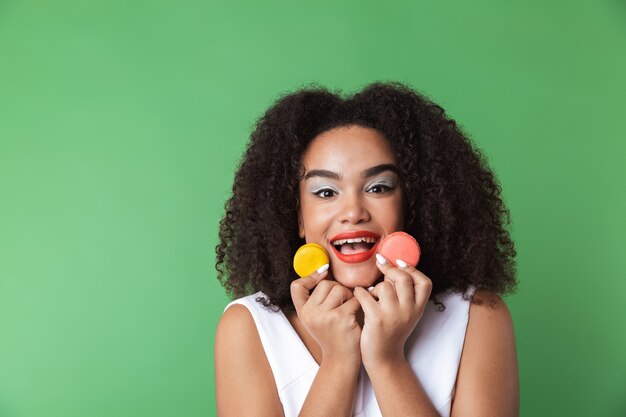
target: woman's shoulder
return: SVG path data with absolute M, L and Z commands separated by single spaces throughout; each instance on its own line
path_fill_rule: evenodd
M 218 323 L 215 341 L 216 349 L 218 345 L 229 345 L 233 343 L 248 345 L 255 339 L 259 339 L 259 337 L 252 314 L 248 308 L 241 303 L 232 303 L 227 306 Z
M 503 299 L 496 293 L 492 291 L 483 289 L 478 289 L 473 292 L 470 305 L 470 314 L 480 315 L 482 319 L 483 316 L 503 322 L 512 322 L 512 318 L 507 305 Z
M 268 338 L 268 334 L 273 326 L 281 324 L 280 310 L 273 309 L 271 306 L 265 306 L 262 302 L 265 296 L 262 292 L 252 294 L 235 299 L 227 304 L 217 326 L 216 339 L 216 343 L 220 340 L 228 338 L 229 342 L 248 343 L 254 339 L 254 341 L 263 340 Z
M 259 300 L 267 297 L 260 291 L 255 293 L 237 298 L 229 302 L 224 309 L 225 313 L 231 306 L 238 305 L 245 306 L 249 308 L 254 308 L 259 304 Z
M 221 415 L 251 415 L 253 409 L 270 409 L 279 412 L 281 408 L 272 373 L 269 363 L 265 355 L 261 340 L 252 315 L 248 307 L 240 302 L 233 302 L 228 305 L 219 322 L 217 328 L 214 347 L 218 410 L 222 410 Z M 244 392 L 249 401 L 241 401 L 241 396 Z M 247 296 L 248 300 L 255 301 L 251 296 Z
M 476 316 L 476 314 L 490 313 L 490 317 L 497 316 L 503 319 L 510 318 L 510 311 L 503 299 L 496 293 L 492 291 L 484 289 L 479 289 L 471 286 L 465 291 L 458 291 L 450 289 L 441 292 L 435 295 L 432 301 L 434 305 L 443 304 L 446 311 L 450 305 L 456 308 L 464 308 L 470 315 L 473 311 Z
M 261 293 L 257 293 L 238 298 L 228 303 L 224 309 L 224 311 L 218 323 L 215 340 L 216 350 L 219 345 L 231 346 L 235 344 L 238 346 L 252 346 L 256 345 L 260 338 L 254 319 L 253 312 L 255 301 Z
M 519 388 L 516 344 L 512 316 L 506 304 L 498 294 L 485 290 L 476 290 L 471 299 L 468 325 L 457 378 L 455 398 L 452 409 L 452 416 L 460 415 L 459 410 L 475 409 L 477 416 L 488 410 L 500 410 L 499 415 L 518 416 L 519 398 Z
M 504 300 L 496 293 L 489 290 L 479 289 L 474 291 L 469 305 L 468 337 L 476 336 L 482 338 L 492 335 L 499 340 L 503 340 L 503 336 L 514 340 L 513 320 L 509 309 Z

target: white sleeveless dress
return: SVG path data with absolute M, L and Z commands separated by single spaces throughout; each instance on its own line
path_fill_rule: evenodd
M 446 306 L 445 311 L 439 311 L 439 306 L 429 301 L 421 318 L 406 345 L 407 358 L 426 393 L 442 417 L 449 417 L 457 373 L 464 342 L 468 319 L 470 302 L 463 299 L 462 294 L 450 292 L 440 293 L 436 298 Z M 248 308 L 254 320 L 267 358 L 273 373 L 285 417 L 296 417 L 301 409 L 318 370 L 318 365 L 282 311 L 275 312 L 254 300 L 264 294 L 260 292 L 230 302 L 225 310 L 233 304 L 241 304 Z M 364 417 L 382 417 L 371 383 L 365 370 L 362 366 L 358 379 L 353 416 Z M 468 296 L 474 293 L 471 289 Z

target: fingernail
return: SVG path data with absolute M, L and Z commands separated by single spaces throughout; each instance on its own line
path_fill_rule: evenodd
M 377 253 L 376 256 L 377 262 L 382 265 L 386 264 L 387 261 L 386 260 L 383 256 Z
M 398 266 L 398 267 L 402 268 L 406 268 L 408 265 L 407 263 L 399 259 L 398 260 L 397 258 L 396 263 Z
M 324 272 L 329 269 L 329 264 L 325 264 L 318 268 L 316 272 L 319 274 L 323 273 Z
M 374 286 L 371 286 L 366 289 L 370 292 L 374 289 Z

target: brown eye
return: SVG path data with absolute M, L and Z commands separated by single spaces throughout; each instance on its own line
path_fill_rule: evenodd
M 312 193 L 315 195 L 321 198 L 323 198 L 325 199 L 333 197 L 335 194 L 336 193 L 332 190 L 330 189 L 322 189 Z
M 377 184 L 369 188 L 368 192 L 377 193 L 381 193 L 386 192 L 392 190 L 392 187 L 390 187 L 386 185 L 381 184 Z

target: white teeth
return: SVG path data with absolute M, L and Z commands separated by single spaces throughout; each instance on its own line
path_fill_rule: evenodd
M 377 239 L 372 237 L 359 237 L 361 238 L 346 239 L 342 239 L 336 240 L 331 242 L 332 245 L 340 245 L 348 243 L 358 243 L 362 242 L 369 243 L 374 243 L 378 240 Z

